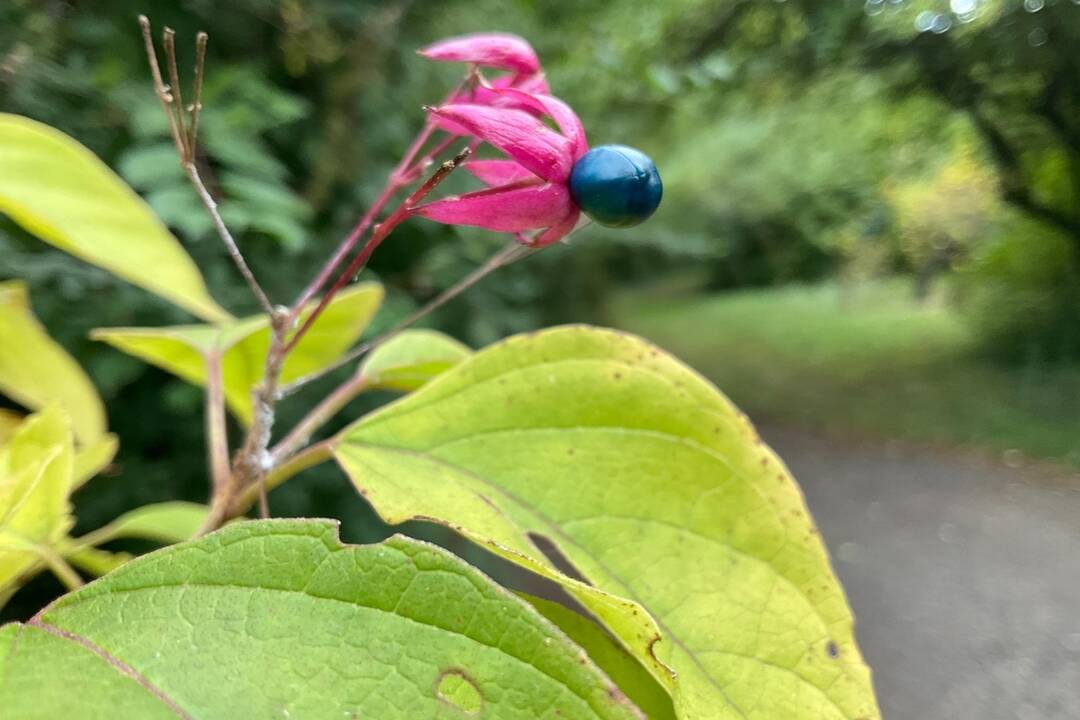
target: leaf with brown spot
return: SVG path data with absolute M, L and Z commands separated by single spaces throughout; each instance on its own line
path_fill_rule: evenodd
M 439 521 L 529 569 L 562 583 L 671 692 L 679 718 L 750 718 L 785 720 L 844 720 L 880 717 L 867 668 L 855 643 L 852 615 L 797 485 L 734 405 L 697 374 L 636 337 L 585 327 L 566 327 L 508 340 L 479 352 L 408 396 L 354 423 L 334 440 L 334 456 L 385 520 L 395 524 L 422 515 Z M 560 555 L 588 581 L 588 585 L 564 575 L 529 535 L 549 538 Z M 820 652 L 827 642 L 835 642 L 837 658 Z M 824 583 L 827 592 L 810 592 Z
M 77 717 L 81 720 L 132 718 L 376 718 L 383 720 L 434 720 L 451 717 L 479 717 L 518 720 L 559 717 L 568 720 L 639 720 L 643 718 L 592 662 L 581 663 L 582 650 L 529 605 L 443 549 L 399 535 L 376 545 L 346 546 L 338 541 L 336 524 L 323 520 L 274 520 L 234 524 L 197 541 L 183 543 L 136 559 L 105 577 L 58 600 L 29 622 L 0 627 L 0 704 L 4 720 Z

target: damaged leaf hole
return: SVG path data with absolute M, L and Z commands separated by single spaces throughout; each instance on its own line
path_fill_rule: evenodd
M 526 532 L 527 536 L 530 540 L 556 568 L 563 574 L 585 584 L 592 584 L 578 569 L 561 550 L 552 539 L 545 535 L 534 532 Z
M 462 669 L 454 668 L 441 673 L 437 679 L 435 688 L 437 699 L 469 715 L 478 715 L 483 708 L 483 698 L 478 688 L 472 679 Z

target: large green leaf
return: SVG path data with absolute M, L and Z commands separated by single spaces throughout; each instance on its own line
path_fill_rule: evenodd
M 251 391 L 261 378 L 266 354 L 270 344 L 269 319 L 263 314 L 244 319 L 216 325 L 197 325 L 155 328 L 107 328 L 93 331 L 91 336 L 164 369 L 196 385 L 206 385 L 209 357 L 217 355 L 222 358 L 226 400 L 231 410 L 244 424 L 250 424 L 252 413 Z M 342 292 L 333 300 L 289 355 L 282 372 L 282 382 L 286 383 L 327 366 L 348 349 L 362 334 L 382 301 L 383 289 L 376 283 L 361 283 Z M 313 304 L 300 317 L 306 317 Z
M 541 566 L 545 542 L 596 589 L 569 584 L 570 592 L 610 629 L 673 693 L 676 710 L 684 718 L 782 718 L 786 720 L 879 717 L 868 671 L 855 644 L 852 615 L 795 481 L 735 407 L 700 376 L 642 340 L 615 332 L 572 326 L 514 338 L 480 352 L 408 396 L 348 427 L 336 440 L 335 457 L 380 514 L 391 523 L 417 516 L 445 523 L 514 560 Z M 657 641 L 606 604 L 600 590 L 638 602 L 655 618 L 662 638 Z M 665 674 L 657 659 L 675 670 L 676 680 Z
M 31 233 L 61 249 L 109 271 L 172 302 L 207 321 L 220 321 L 230 317 L 211 297 L 193 261 L 141 198 L 84 146 L 55 129 L 25 117 L 0 113 L 0 208 Z
M 28 408 L 36 410 L 56 401 L 68 412 L 77 438 L 81 443 L 96 444 L 107 438 L 104 406 L 91 381 L 67 351 L 53 340 L 31 312 L 25 286 L 19 281 L 0 282 L 0 392 Z
M 450 554 L 433 546 L 399 536 L 374 546 L 341 546 L 331 521 L 278 520 L 235 524 L 207 537 L 144 556 L 84 588 L 60 599 L 30 622 L 0 628 L 0 703 L 6 720 L 66 717 L 95 718 L 367 718 L 412 720 L 466 718 L 572 720 L 578 718 L 634 718 L 637 711 L 577 647 L 532 608 Z

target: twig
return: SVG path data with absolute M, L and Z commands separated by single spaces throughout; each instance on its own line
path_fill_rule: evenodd
M 271 450 L 271 457 L 275 463 L 279 463 L 307 444 L 314 433 L 358 395 L 368 387 L 368 379 L 362 375 L 354 374 L 321 401 L 283 438 Z
M 76 590 L 84 585 L 84 581 L 64 558 L 47 546 L 41 545 L 36 545 L 35 550 L 52 572 L 64 585 L 70 591 Z
M 386 187 L 365 213 L 293 304 L 291 308 L 292 318 L 296 318 L 310 300 L 329 282 L 335 271 L 354 248 L 388 202 L 398 191 L 415 180 L 416 176 L 458 139 L 451 135 L 417 160 L 417 155 L 438 128 L 428 119 L 422 130 L 413 141 L 399 163 L 390 174 Z M 453 99 L 470 81 L 471 73 L 447 96 L 447 101 Z
M 191 111 L 190 130 L 185 129 L 184 111 L 175 51 L 175 32 L 166 27 L 163 38 L 167 66 L 172 87 L 166 86 L 163 80 L 153 41 L 150 20 L 144 15 L 140 15 L 139 21 L 156 92 L 168 120 L 170 132 L 178 153 L 181 164 L 195 189 L 231 259 L 255 296 L 265 313 L 274 314 L 273 305 L 261 287 L 220 215 L 217 204 L 200 177 L 195 158 L 195 132 L 201 105 L 201 90 L 207 38 L 206 33 L 200 33 L 196 40 L 195 102 Z
M 190 147 L 184 121 L 184 107 L 175 49 L 175 31 L 171 28 L 166 26 L 163 30 L 162 40 L 165 53 L 172 97 L 171 104 L 175 110 L 177 130 L 184 148 L 183 161 L 191 161 Z
M 294 455 L 272 470 L 266 476 L 261 487 L 257 485 L 249 485 L 242 489 L 228 515 L 222 522 L 229 517 L 235 517 L 240 515 L 256 502 L 261 492 L 274 489 L 293 476 L 304 470 L 319 464 L 331 457 L 331 445 L 328 440 L 313 445 Z
M 187 145 L 193 161 L 196 156 L 198 123 L 202 108 L 201 100 L 206 52 L 208 40 L 208 34 L 201 31 L 196 34 L 196 58 L 194 70 L 193 95 L 193 102 L 189 109 L 190 115 L 189 136 Z
M 234 264 L 256 298 L 262 310 L 268 315 L 273 316 L 275 311 L 273 305 L 257 280 L 220 214 L 217 204 L 203 182 L 194 161 L 183 164 L 193 186 Z
M 182 162 L 186 157 L 186 147 L 181 138 L 176 125 L 176 120 L 172 107 L 173 97 L 164 82 L 161 74 L 153 41 L 150 20 L 144 15 L 140 15 L 139 20 L 149 65 L 151 70 L 155 91 L 165 113 L 169 126 L 171 135 Z
M 222 358 L 220 352 L 214 352 L 207 359 L 207 382 L 205 420 L 207 440 L 208 462 L 213 484 L 214 496 L 227 492 L 231 477 L 225 408 Z

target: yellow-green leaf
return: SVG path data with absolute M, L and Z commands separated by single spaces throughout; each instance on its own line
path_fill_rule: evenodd
M 106 422 L 103 404 L 91 381 L 67 351 L 53 340 L 31 312 L 25 286 L 19 281 L 0 282 L 0 392 L 28 408 L 38 410 L 52 402 L 58 402 L 70 417 L 75 434 L 80 443 L 91 444 L 101 441 L 105 434 Z
M 172 373 L 193 384 L 203 386 L 206 382 L 208 357 L 221 355 L 226 399 L 236 418 L 249 425 L 252 417 L 251 390 L 261 380 L 265 358 L 270 342 L 269 320 L 264 314 L 249 318 L 213 326 L 198 325 L 156 328 L 109 328 L 94 330 L 93 337 Z M 334 299 L 290 354 L 283 368 L 282 382 L 286 383 L 327 366 L 347 350 L 359 337 L 380 305 L 383 295 L 382 287 L 375 283 L 361 283 L 342 292 Z M 306 317 L 313 307 L 313 303 L 301 316 Z
M 471 350 L 462 343 L 440 332 L 426 329 L 405 330 L 374 350 L 361 365 L 360 372 L 366 379 L 370 387 L 410 392 L 420 387 L 433 378 L 462 361 L 471 354 Z
M 81 548 L 76 550 L 70 550 L 63 542 L 58 545 L 57 550 L 70 564 L 94 576 L 104 575 L 116 569 L 133 559 L 134 555 L 124 552 L 112 552 L 90 547 Z
M 83 145 L 55 129 L 25 117 L 0 113 L 0 206 L 0 210 L 37 237 L 69 253 L 109 271 L 172 302 L 205 320 L 218 321 L 231 317 L 212 299 L 194 262 L 143 200 Z
M 116 453 L 118 448 L 118 441 L 115 435 L 110 433 L 93 443 L 77 449 L 74 458 L 72 489 L 77 489 L 110 465 Z
M 73 465 L 73 440 L 67 418 L 58 406 L 53 405 L 30 417 L 22 423 L 9 442 L 0 449 L 0 591 L 7 589 L 23 575 L 27 574 L 40 564 L 41 555 L 33 548 L 50 546 L 62 539 L 73 524 L 68 498 L 71 488 Z
M 645 714 L 648 720 L 674 720 L 675 716 L 671 698 L 666 691 L 631 654 L 597 624 L 580 614 L 558 603 L 525 594 L 518 593 L 545 617 L 556 625 L 576 643 L 584 649 L 588 655 Z
M 794 720 L 849 720 L 880 717 L 867 668 L 855 643 L 852 615 L 795 481 L 736 408 L 700 376 L 639 338 L 585 327 L 567 327 L 514 338 L 479 352 L 420 389 L 345 429 L 335 441 L 335 456 L 379 513 L 391 523 L 420 516 L 458 528 L 471 539 L 515 550 L 534 567 L 544 562 L 543 546 L 595 587 L 590 593 L 564 579 L 569 590 L 671 691 L 679 718 L 752 718 Z M 602 602 L 600 591 L 641 604 L 657 622 L 661 638 L 650 637 Z M 675 670 L 675 679 L 664 673 L 658 660 Z
M 119 538 L 139 538 L 168 544 L 180 542 L 191 538 L 201 526 L 208 511 L 205 505 L 187 502 L 175 501 L 143 506 L 122 515 L 105 526 L 91 533 L 95 545 Z

